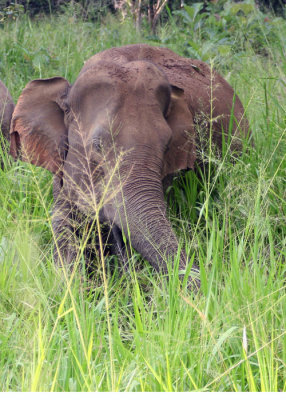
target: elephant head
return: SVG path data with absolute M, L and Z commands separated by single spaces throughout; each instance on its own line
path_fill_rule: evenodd
M 10 124 L 12 118 L 12 114 L 14 109 L 14 105 L 13 100 L 8 90 L 4 84 L 0 81 L 0 126 L 3 136 L 8 140 L 9 140 L 9 136 Z
M 215 111 L 211 111 L 211 72 L 206 64 L 185 59 L 168 50 L 144 45 L 132 45 L 108 50 L 96 55 L 86 62 L 74 84 L 70 85 L 65 79 L 59 77 L 31 81 L 22 92 L 15 110 L 11 127 L 11 153 L 15 158 L 20 154 L 23 160 L 48 169 L 54 174 L 60 183 L 62 196 L 84 213 L 92 217 L 100 206 L 101 220 L 112 224 L 129 239 L 132 246 L 157 269 L 162 268 L 167 273 L 167 261 L 178 254 L 178 241 L 166 216 L 166 207 L 163 195 L 162 180 L 178 171 L 193 168 L 196 157 L 194 119 L 197 113 L 213 117 L 213 131 L 219 142 L 223 127 L 227 133 L 230 111 L 233 106 L 234 91 L 219 75 L 215 73 Z M 237 100 L 234 107 L 235 123 L 232 132 L 233 137 L 238 137 L 236 129 L 247 124 L 241 103 Z M 180 252 L 180 268 L 185 269 L 187 264 L 186 253 Z

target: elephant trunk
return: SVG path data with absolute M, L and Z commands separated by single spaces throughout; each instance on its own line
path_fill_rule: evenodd
M 163 194 L 163 190 L 160 171 L 161 171 L 161 164 L 160 160 L 155 159 L 151 161 L 150 154 L 148 157 L 141 159 L 136 158 L 136 163 L 132 162 L 132 169 L 129 162 L 124 164 L 130 167 L 124 169 L 123 175 L 129 174 L 123 186 L 123 193 L 119 210 L 119 214 L 121 218 L 120 223 L 123 228 L 125 234 L 130 240 L 133 247 L 158 270 L 162 270 L 167 274 L 167 261 L 174 259 L 177 255 L 179 247 L 178 242 L 170 223 L 166 217 L 166 207 Z M 186 269 L 186 254 L 181 250 L 179 269 Z

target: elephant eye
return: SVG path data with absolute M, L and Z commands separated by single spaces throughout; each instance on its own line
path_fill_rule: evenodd
M 165 154 L 169 151 L 172 138 L 170 138 L 168 142 L 165 146 L 165 148 L 164 152 Z
M 68 103 L 66 102 L 68 101 L 64 101 L 62 105 L 62 109 L 63 109 L 65 115 L 68 115 L 70 112 L 70 107 Z
M 96 151 L 100 153 L 102 152 L 102 144 L 100 139 L 97 138 L 93 140 L 93 146 Z

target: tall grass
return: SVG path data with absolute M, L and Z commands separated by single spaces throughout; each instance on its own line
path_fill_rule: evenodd
M 50 216 L 52 201 L 51 175 L 47 171 L 20 162 L 14 163 L 4 155 L 5 169 L 0 171 L 0 387 L 2 391 L 286 391 L 285 280 L 286 217 L 285 156 L 286 152 L 285 43 L 286 31 L 284 23 L 277 33 L 276 43 L 265 42 L 267 57 L 257 55 L 249 39 L 245 51 L 239 55 L 230 53 L 227 60 L 214 59 L 215 67 L 227 71 L 226 77 L 236 89 L 246 109 L 252 130 L 255 147 L 247 150 L 233 165 L 227 156 L 220 160 L 213 157 L 206 171 L 188 172 L 184 178 L 178 177 L 168 192 L 170 218 L 183 246 L 200 265 L 202 286 L 198 294 L 182 291 L 176 273 L 167 281 L 137 255 L 133 253 L 134 269 L 122 273 L 110 266 L 110 259 L 99 258 L 98 267 L 91 282 L 81 259 L 73 274 L 65 274 L 54 266 L 52 255 L 53 245 Z M 165 42 L 168 25 L 163 27 L 157 38 L 148 38 L 149 32 L 136 33 L 131 22 L 120 23 L 110 17 L 102 24 L 84 23 L 70 11 L 61 16 L 31 21 L 24 17 L 1 26 L 0 45 L 1 51 L 0 76 L 16 100 L 26 83 L 34 78 L 58 75 L 74 81 L 85 60 L 95 53 L 108 47 L 139 42 L 158 44 Z M 183 55 L 182 33 L 177 44 L 175 30 L 172 41 L 166 45 Z

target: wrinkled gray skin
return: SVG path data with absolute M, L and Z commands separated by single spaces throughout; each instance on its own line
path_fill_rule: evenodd
M 10 139 L 9 130 L 10 132 L 10 125 L 12 117 L 12 114 L 15 106 L 12 98 L 8 90 L 4 84 L 0 81 L 0 125 L 1 131 L 3 136 L 8 140 Z M 0 141 L 2 148 L 4 144 L 3 139 L 3 138 L 0 138 Z
M 167 260 L 175 257 L 178 252 L 178 241 L 167 218 L 162 182 L 169 179 L 178 171 L 193 168 L 199 151 L 198 131 L 204 131 L 206 136 L 211 132 L 210 140 L 220 148 L 223 132 L 228 132 L 232 106 L 234 118 L 230 141 L 230 150 L 238 153 L 241 149 L 241 138 L 247 135 L 248 125 L 241 102 L 237 97 L 233 106 L 234 91 L 225 80 L 202 62 L 183 58 L 167 49 L 142 45 L 131 45 L 107 50 L 94 56 L 86 62 L 74 84 L 70 85 L 65 79 L 59 77 L 30 82 L 23 91 L 14 112 L 11 131 L 11 154 L 15 157 L 21 154 L 22 159 L 48 169 L 54 173 L 54 193 L 53 228 L 57 243 L 55 257 L 58 263 L 72 263 L 76 255 L 74 228 L 78 211 L 93 220 L 100 204 L 100 222 L 107 222 L 112 228 L 112 235 L 117 254 L 125 255 L 122 237 L 122 231 L 133 247 L 158 270 L 162 270 L 167 273 Z M 179 269 L 184 270 L 187 264 L 186 253 L 182 250 L 180 254 Z M 192 281 L 199 286 L 199 279 Z M 209 120 L 213 121 L 211 130 Z M 197 130 L 193 121 L 197 121 Z

